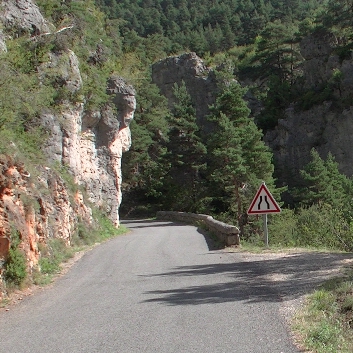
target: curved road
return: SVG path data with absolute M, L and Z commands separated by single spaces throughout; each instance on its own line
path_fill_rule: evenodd
M 281 310 L 284 303 L 300 295 L 304 287 L 313 281 L 313 273 L 319 273 L 319 266 L 305 279 L 306 268 L 300 266 L 304 259 L 298 255 L 276 259 L 262 259 L 241 253 L 228 253 L 224 251 L 210 249 L 204 237 L 195 227 L 170 222 L 152 221 L 124 222 L 133 232 L 109 241 L 91 250 L 51 287 L 0 313 L 0 352 L 13 353 L 141 353 L 229 353 L 299 353 L 292 343 Z M 326 258 L 324 262 L 332 265 L 335 260 Z

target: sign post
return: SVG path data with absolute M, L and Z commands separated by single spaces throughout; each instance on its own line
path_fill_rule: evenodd
M 262 214 L 263 218 L 264 238 L 265 246 L 268 247 L 268 233 L 267 218 L 267 214 L 272 213 L 280 213 L 281 209 L 266 186 L 264 182 L 259 188 L 254 198 L 251 203 L 249 208 L 247 214 L 251 215 L 255 215 Z
M 263 214 L 263 219 L 264 235 L 264 239 L 265 245 L 268 249 L 269 246 L 268 237 L 268 229 L 267 214 Z

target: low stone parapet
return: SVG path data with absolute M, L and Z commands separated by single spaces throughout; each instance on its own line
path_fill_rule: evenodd
M 157 214 L 157 219 L 169 220 L 174 221 L 179 221 L 187 223 L 191 223 L 202 222 L 203 225 L 213 233 L 214 233 L 221 242 L 228 246 L 233 245 L 240 245 L 239 230 L 236 226 L 230 225 L 220 221 L 216 220 L 211 216 L 203 214 L 198 214 L 182 212 L 164 211 L 158 211 Z

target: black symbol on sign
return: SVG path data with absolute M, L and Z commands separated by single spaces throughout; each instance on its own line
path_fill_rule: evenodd
M 263 201 L 264 201 L 266 203 L 268 211 L 270 209 L 270 205 L 267 199 L 267 197 L 265 194 L 264 199 L 264 200 L 263 200 L 263 196 L 259 196 L 258 210 L 261 210 L 261 205 Z

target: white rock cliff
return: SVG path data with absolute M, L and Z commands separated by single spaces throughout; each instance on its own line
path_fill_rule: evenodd
M 2 278 L 3 265 L 9 251 L 14 231 L 18 234 L 21 248 L 26 257 L 29 273 L 37 266 L 40 256 L 40 243 L 45 244 L 49 238 L 61 238 L 68 246 L 78 231 L 78 225 L 82 223 L 88 225 L 93 223 L 91 204 L 103 210 L 114 224 L 119 228 L 119 208 L 121 201 L 121 161 L 123 152 L 127 151 L 132 143 L 129 125 L 134 116 L 136 105 L 135 90 L 120 77 L 113 76 L 107 83 L 107 94 L 111 95 L 112 101 L 99 111 L 87 112 L 85 108 L 85 96 L 79 103 L 63 102 L 61 111 L 43 112 L 40 117 L 41 125 L 47 133 L 47 139 L 43 143 L 42 149 L 47 157 L 47 163 L 41 162 L 36 168 L 35 176 L 30 174 L 20 162 L 11 156 L 0 155 L 0 301 L 4 290 Z M 30 0 L 2 0 L 0 4 L 0 22 L 5 26 L 15 26 L 19 32 L 23 31 L 30 36 L 43 35 L 50 35 L 50 26 L 41 14 L 37 6 Z M 74 93 L 79 91 L 83 83 L 81 76 L 78 59 L 73 51 L 67 50 L 60 53 L 51 53 L 49 60 L 38 69 L 39 78 L 44 78 L 47 73 L 54 70 L 67 90 Z M 74 187 L 57 172 L 58 168 L 65 169 L 75 183 Z M 0 32 L 0 50 L 6 53 L 6 36 Z

